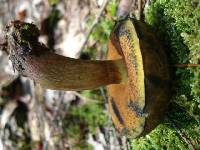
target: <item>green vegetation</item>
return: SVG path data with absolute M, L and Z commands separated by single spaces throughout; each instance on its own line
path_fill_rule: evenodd
M 48 0 L 50 5 L 57 5 L 60 1 L 61 0 Z
M 64 131 L 71 142 L 72 140 L 73 148 L 74 149 L 92 149 L 92 147 L 86 143 L 88 133 L 95 134 L 98 127 L 105 126 L 107 125 L 108 117 L 104 112 L 103 110 L 105 109 L 103 104 L 91 102 L 80 106 L 71 106 L 64 120 Z
M 116 18 L 115 17 L 116 12 L 118 4 L 118 0 L 111 0 L 108 4 L 105 11 L 105 15 L 103 12 L 103 17 L 101 17 L 99 22 L 95 27 L 91 35 L 90 36 L 89 41 L 93 41 L 96 43 L 94 44 L 89 46 L 84 49 L 83 53 L 87 53 L 92 57 L 90 58 L 96 59 L 96 58 L 98 55 L 98 53 L 104 53 L 101 55 L 106 56 L 107 52 L 107 45 L 109 37 L 111 31 L 113 26 L 114 26 Z M 89 28 L 92 24 L 94 20 L 94 16 L 90 16 L 88 20 L 88 26 Z
M 191 146 L 196 149 L 200 149 L 199 143 L 200 139 L 200 128 L 199 130 L 200 122 L 200 67 L 194 68 L 173 68 L 172 73 L 173 82 L 172 85 L 173 94 L 168 114 L 163 124 L 159 125 L 156 129 L 144 138 L 140 138 L 136 140 L 132 140 L 131 144 L 133 149 L 146 149 L 144 150 L 153 149 L 166 149 L 175 150 L 180 149 L 182 150 L 187 149 L 191 149 Z M 196 0 L 154 0 L 151 4 L 147 11 L 146 16 L 146 21 L 152 28 L 165 47 L 170 59 L 170 64 L 184 64 L 191 63 L 200 64 L 200 43 L 199 45 L 200 37 L 200 1 Z M 187 144 L 180 136 L 175 129 L 177 126 L 184 135 L 188 140 L 190 144 Z
M 101 91 L 100 89 L 95 89 L 97 90 L 85 90 L 80 92 L 80 94 L 87 98 L 89 98 L 87 99 L 93 102 L 96 103 L 100 102 L 98 103 L 104 103 L 104 100 L 102 96 Z M 103 91 L 103 88 L 102 89 Z
M 37 27 L 33 24 L 29 23 L 24 23 L 20 24 L 17 22 L 15 22 L 15 34 L 20 42 L 25 43 L 23 44 L 27 44 L 30 41 L 32 41 L 38 38 L 39 36 L 39 31 Z

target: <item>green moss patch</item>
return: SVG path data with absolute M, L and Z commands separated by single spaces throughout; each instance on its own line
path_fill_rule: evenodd
M 200 37 L 200 1 L 196 0 L 153 0 L 151 4 L 147 10 L 146 17 L 146 23 L 150 25 L 155 32 L 156 35 L 160 40 L 164 46 L 169 56 L 169 61 L 171 65 L 172 71 L 172 78 L 173 82 L 172 87 L 172 94 L 173 94 L 168 114 L 164 122 L 148 135 L 143 138 L 140 138 L 136 140 L 132 140 L 131 143 L 133 149 L 168 149 L 173 150 L 182 149 L 180 150 L 189 149 L 200 149 L 199 145 L 200 137 L 200 67 L 176 68 L 172 66 L 175 64 L 186 64 L 190 63 L 199 64 L 200 62 L 200 43 L 199 45 Z
M 66 135 L 70 140 L 73 145 L 73 149 L 92 149 L 92 147 L 88 144 L 87 143 L 88 133 L 95 134 L 97 133 L 97 128 L 102 126 L 106 126 L 108 121 L 108 116 L 104 113 L 103 109 L 105 109 L 103 105 L 103 104 L 98 103 L 91 102 L 93 103 L 88 103 L 82 106 L 76 107 L 78 106 L 71 106 L 64 120 L 64 131 Z

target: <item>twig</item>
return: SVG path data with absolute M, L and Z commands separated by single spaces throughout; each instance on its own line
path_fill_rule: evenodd
M 138 19 L 141 20 L 142 8 L 142 0 L 138 0 L 138 5 L 137 3 L 138 7 Z
M 105 103 L 106 101 L 107 103 L 108 99 L 103 88 L 104 87 L 101 87 L 99 88 L 102 96 L 104 100 Z
M 167 118 L 175 130 L 179 135 L 185 143 L 187 143 L 190 149 L 191 150 L 195 150 L 195 149 L 193 144 L 187 136 L 186 133 L 185 133 L 178 128 L 180 127 L 177 126 L 173 120 L 173 118 L 172 120 L 168 114 L 167 117 Z
M 101 17 L 109 1 L 110 0 L 104 0 L 104 3 L 103 3 L 101 8 L 94 21 L 88 32 L 84 41 L 80 49 L 80 53 L 82 51 L 87 43 L 90 36 L 90 35 L 95 27 L 99 22 L 100 21 L 100 17 Z
M 176 64 L 172 66 L 177 67 L 182 67 L 180 68 L 189 67 L 200 67 L 200 64 Z

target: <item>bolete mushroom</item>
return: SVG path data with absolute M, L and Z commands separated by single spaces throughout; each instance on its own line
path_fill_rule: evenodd
M 22 75 L 27 76 L 32 79 L 43 87 L 48 89 L 63 90 L 83 90 L 96 88 L 100 86 L 107 85 L 109 100 L 109 109 L 116 129 L 122 134 L 126 134 L 134 138 L 147 134 L 159 124 L 167 107 L 169 100 L 169 82 L 170 80 L 168 66 L 166 56 L 163 50 L 152 33 L 150 32 L 145 24 L 132 18 L 126 18 L 116 24 L 111 33 L 109 42 L 108 59 L 103 61 L 91 60 L 84 60 L 68 58 L 63 56 L 52 53 L 46 46 L 38 42 L 39 31 L 35 25 L 18 21 L 12 22 L 7 28 L 7 38 L 10 57 L 14 68 Z

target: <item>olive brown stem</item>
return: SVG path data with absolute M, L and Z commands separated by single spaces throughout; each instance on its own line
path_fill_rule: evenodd
M 39 83 L 45 88 L 59 90 L 80 90 L 91 89 L 110 84 L 117 84 L 126 81 L 126 68 L 124 63 L 122 59 L 116 60 L 108 60 L 104 61 L 92 60 L 86 60 L 74 59 L 66 57 L 56 54 L 52 53 L 46 46 L 38 42 L 39 32 L 35 25 L 16 21 L 10 24 L 7 28 L 7 38 L 9 51 L 11 60 L 15 69 L 21 74 L 29 77 L 38 83 Z
M 109 61 L 91 61 L 75 59 L 69 58 L 51 53 L 49 53 L 39 57 L 33 56 L 27 56 L 24 64 L 26 69 L 23 74 L 26 75 L 42 85 L 42 87 L 50 89 L 63 90 L 80 90 L 91 89 L 99 87 L 105 85 L 117 83 L 120 83 L 122 79 L 121 77 L 120 68 L 123 60 Z

